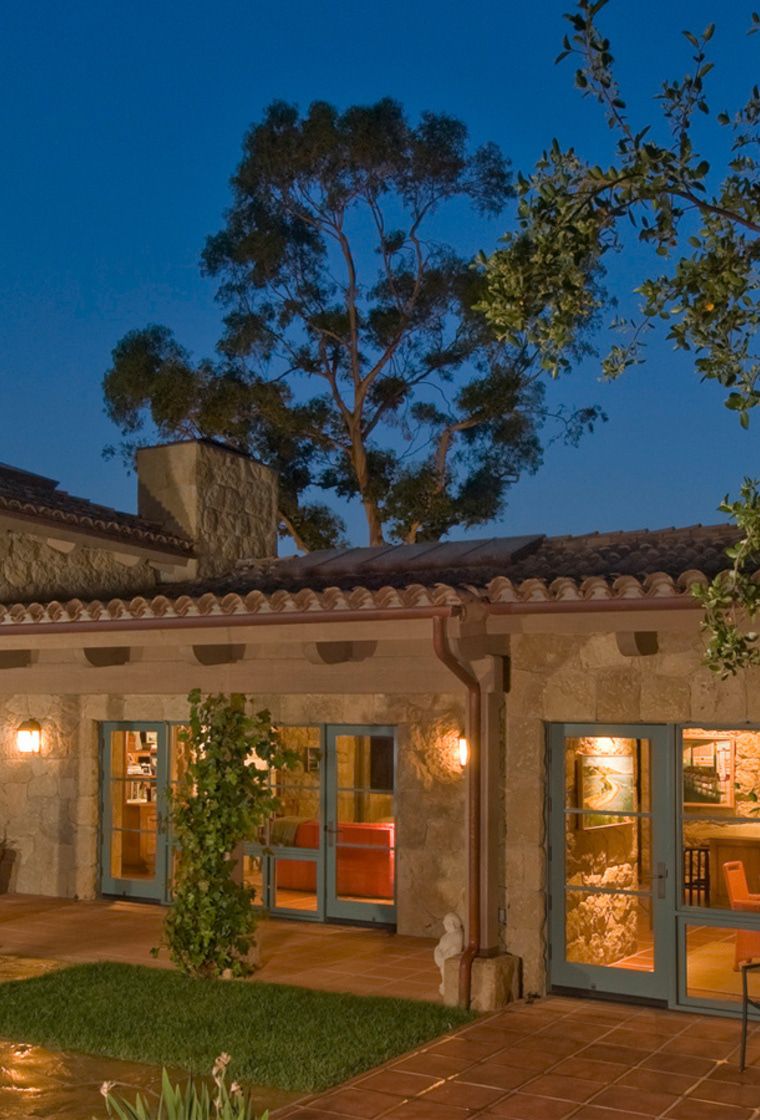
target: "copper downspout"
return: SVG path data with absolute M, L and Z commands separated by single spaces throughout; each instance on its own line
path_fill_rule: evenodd
M 433 620 L 433 643 L 436 656 L 466 687 L 468 692 L 468 736 L 469 748 L 468 771 L 468 832 L 467 855 L 468 889 L 468 942 L 460 959 L 458 991 L 458 1005 L 468 1009 L 470 1004 L 473 961 L 480 951 L 481 862 L 480 858 L 481 838 L 481 694 L 478 679 L 458 661 L 450 648 L 445 617 L 436 616 Z

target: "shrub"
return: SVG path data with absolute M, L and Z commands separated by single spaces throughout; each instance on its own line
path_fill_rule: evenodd
M 277 806 L 269 781 L 269 768 L 290 768 L 296 756 L 283 749 L 266 710 L 249 717 L 244 695 L 212 695 L 203 699 L 196 689 L 188 697 L 191 706 L 189 729 L 179 735 L 187 747 L 182 772 L 170 799 L 170 821 L 178 852 L 172 904 L 163 931 L 171 959 L 184 972 L 193 976 L 245 975 L 251 970 L 246 959 L 255 934 L 254 891 L 233 880 L 234 861 L 231 855 L 242 841 L 251 839 Z

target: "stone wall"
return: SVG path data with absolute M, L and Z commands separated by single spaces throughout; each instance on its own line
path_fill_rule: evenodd
M 18 892 L 70 897 L 92 897 L 95 879 L 98 826 L 98 787 L 97 732 L 93 722 L 83 719 L 83 705 L 79 697 L 36 696 L 32 699 L 20 696 L 3 698 L 0 704 L 0 829 L 15 857 L 10 888 Z M 19 754 L 16 748 L 16 729 L 23 720 L 35 717 L 44 728 L 44 746 L 41 754 Z
M 723 725 L 728 728 L 745 721 L 760 722 L 760 672 L 755 670 L 724 682 L 702 664 L 702 646 L 695 622 L 690 632 L 661 632 L 659 653 L 645 657 L 626 657 L 619 652 L 614 633 L 579 635 L 526 634 L 513 636 L 511 647 L 512 665 L 511 691 L 507 701 L 505 817 L 505 902 L 507 913 L 505 948 L 522 959 L 524 991 L 542 991 L 545 984 L 546 922 L 546 863 L 545 778 L 546 724 L 550 722 L 663 723 L 691 722 Z
M 158 574 L 143 560 L 129 567 L 117 561 L 109 549 L 77 548 L 66 554 L 48 545 L 43 537 L 0 529 L 0 602 L 9 603 L 20 601 L 59 599 L 65 601 L 75 597 L 100 598 L 136 593 L 158 585 Z M 112 547 L 118 551 L 118 543 Z
M 15 891 L 69 897 L 93 898 L 97 890 L 98 872 L 99 785 L 98 724 L 102 721 L 183 721 L 189 709 L 185 696 L 94 695 L 61 697 L 6 697 L 0 699 L 0 836 L 4 828 L 17 856 L 12 886 Z M 397 884 L 399 933 L 437 937 L 443 915 L 451 909 L 462 914 L 465 888 L 464 780 L 456 759 L 456 739 L 464 716 L 459 699 L 450 695 L 419 695 L 412 696 L 356 695 L 253 696 L 255 708 L 269 708 L 277 722 L 301 726 L 318 723 L 391 725 L 398 727 L 397 813 Z M 32 717 L 43 725 L 43 747 L 40 755 L 19 755 L 14 736 L 19 723 Z

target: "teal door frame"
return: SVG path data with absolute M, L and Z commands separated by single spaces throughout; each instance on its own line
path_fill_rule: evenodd
M 391 738 L 393 742 L 393 820 L 396 824 L 395 792 L 397 767 L 397 749 L 395 728 L 387 726 L 353 725 L 328 725 L 325 729 L 325 771 L 323 783 L 325 851 L 325 915 L 327 919 L 384 924 L 394 924 L 396 919 L 396 874 L 396 827 L 392 849 L 394 896 L 392 904 L 342 899 L 337 887 L 338 855 L 341 848 L 361 851 L 362 845 L 341 843 L 338 805 L 339 793 L 353 793 L 355 787 L 342 788 L 338 784 L 336 739 L 340 736 L 373 737 Z M 367 794 L 389 792 L 367 788 Z M 367 846 L 365 850 L 378 850 Z
M 101 841 L 100 846 L 100 890 L 101 894 L 134 899 L 167 902 L 169 889 L 169 837 L 161 825 L 166 815 L 166 794 L 169 776 L 169 724 L 163 722 L 143 721 L 108 721 L 100 724 Z M 152 731 L 157 733 L 156 781 L 158 825 L 156 837 L 155 875 L 150 879 L 113 876 L 111 869 L 113 826 L 112 797 L 112 782 L 110 759 L 111 734 L 117 731 Z M 119 780 L 131 780 L 126 776 Z
M 740 1015 L 740 1010 L 736 1000 L 707 1000 L 703 997 L 689 997 L 687 971 L 688 962 L 686 938 L 688 925 L 734 931 L 745 929 L 760 932 L 760 915 L 745 911 L 691 906 L 686 905 L 683 878 L 683 860 L 678 860 L 675 919 L 678 961 L 676 1006 L 691 1010 L 697 1009 L 702 1013 L 711 1013 L 723 1015 Z M 725 720 L 721 723 L 703 721 L 680 724 L 676 727 L 676 790 L 680 791 L 676 799 L 675 826 L 676 850 L 680 850 L 684 818 L 683 797 L 679 794 L 683 787 L 683 732 L 691 728 L 719 732 L 727 730 L 759 731 L 759 724 Z M 717 816 L 719 823 L 741 823 L 758 824 L 758 817 L 729 818 Z M 749 1018 L 760 1019 L 760 1012 L 750 1007 Z M 700 814 L 698 818 L 703 824 L 708 814 Z M 720 874 L 719 869 L 713 868 L 712 875 Z
M 547 729 L 549 854 L 548 897 L 549 915 L 548 974 L 550 987 L 584 990 L 602 994 L 630 996 L 671 1004 L 677 1000 L 675 908 L 675 892 L 681 876 L 676 873 L 675 834 L 673 827 L 675 728 L 660 724 L 550 724 Z M 652 880 L 649 889 L 631 890 L 566 884 L 566 818 L 579 812 L 566 807 L 565 739 L 585 736 L 648 739 L 651 743 L 650 810 L 636 815 L 651 822 Z M 566 894 L 577 890 L 592 894 L 628 895 L 648 900 L 651 906 L 654 944 L 654 969 L 650 972 L 574 962 L 566 960 Z

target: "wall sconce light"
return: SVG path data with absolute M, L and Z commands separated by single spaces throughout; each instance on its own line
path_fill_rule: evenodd
M 35 720 L 31 719 L 23 722 L 17 727 L 16 740 L 17 748 L 20 753 L 39 753 L 41 744 L 41 724 Z
M 458 760 L 461 768 L 464 769 L 467 765 L 469 758 L 469 746 L 468 741 L 463 731 L 462 731 L 458 738 Z

